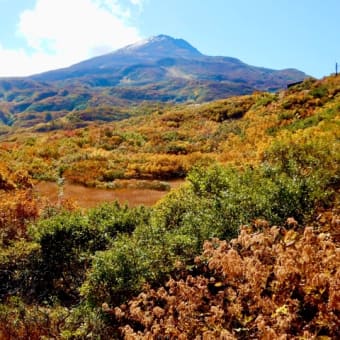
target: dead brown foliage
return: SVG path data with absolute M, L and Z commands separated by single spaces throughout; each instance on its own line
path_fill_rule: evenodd
M 330 233 L 317 232 L 311 227 L 306 227 L 301 234 L 293 229 L 288 230 L 274 226 L 265 228 L 262 232 L 256 232 L 250 227 L 243 227 L 238 238 L 228 242 L 215 239 L 205 243 L 203 254 L 196 259 L 199 275 L 190 275 L 180 280 L 171 279 L 166 286 L 158 289 L 148 289 L 126 305 L 106 310 L 121 326 L 122 335 L 127 339 L 314 339 L 323 335 L 323 339 L 337 339 L 340 335 L 339 325 L 340 307 L 340 261 L 338 245 Z M 333 230 L 338 225 L 333 224 Z

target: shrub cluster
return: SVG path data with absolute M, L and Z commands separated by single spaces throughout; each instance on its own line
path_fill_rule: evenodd
M 307 339 L 318 337 L 335 339 L 339 334 L 340 291 L 339 293 L 340 267 L 339 249 L 328 234 L 324 233 L 317 234 L 308 226 L 301 235 L 292 229 L 288 230 L 277 227 L 270 228 L 267 223 L 263 232 L 255 232 L 249 227 L 242 227 L 239 237 L 230 242 L 215 240 L 205 242 L 203 254 L 196 258 L 197 271 L 195 275 L 189 275 L 180 280 L 170 279 L 165 286 L 158 289 L 149 288 L 125 305 L 111 309 L 104 305 L 103 310 L 112 317 L 112 321 L 120 324 L 122 333 L 126 339 L 154 339 L 158 338 L 181 339 L 278 339 L 296 338 Z M 290 225 L 295 221 L 289 220 Z

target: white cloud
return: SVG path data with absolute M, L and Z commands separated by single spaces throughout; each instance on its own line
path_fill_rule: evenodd
M 142 7 L 143 4 L 145 0 L 130 0 L 131 4 L 136 5 L 134 6 Z
M 139 40 L 141 37 L 137 29 L 130 24 L 131 12 L 128 8 L 124 8 L 118 0 L 37 0 L 34 8 L 22 12 L 18 26 L 18 32 L 26 41 L 30 48 L 30 52 L 23 50 L 7 50 L 0 45 L 0 75 L 26 75 L 67 66 L 98 54 L 106 53 Z M 137 3 L 141 0 L 130 0 Z
M 38 52 L 28 53 L 26 50 L 22 49 L 15 50 L 11 49 L 7 49 L 0 45 L 0 77 L 24 76 L 38 73 L 57 68 L 67 66 L 82 59 L 73 61 L 75 62 L 70 62 L 70 58 L 68 58 L 68 55 L 54 54 L 50 54 L 43 52 Z

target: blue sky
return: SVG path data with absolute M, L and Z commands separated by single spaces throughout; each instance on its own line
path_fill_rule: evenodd
M 185 39 L 202 52 L 208 55 L 219 55 L 235 57 L 249 64 L 277 69 L 296 68 L 318 78 L 334 72 L 336 62 L 340 62 L 340 0 L 335 0 L 0 0 L 0 76 L 14 76 L 27 75 L 61 67 L 65 67 L 91 57 L 112 51 L 123 46 L 154 35 L 163 34 Z

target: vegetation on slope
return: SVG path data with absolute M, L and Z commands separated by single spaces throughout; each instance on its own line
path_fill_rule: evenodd
M 1 133 L 20 127 L 36 127 L 40 130 L 56 130 L 67 126 L 72 128 L 89 125 L 94 121 L 99 122 L 115 121 L 127 118 L 143 103 L 152 107 L 165 103 L 199 103 L 232 96 L 252 93 L 255 89 L 276 91 L 291 83 L 304 79 L 306 75 L 302 72 L 294 69 L 287 69 L 278 71 L 248 65 L 235 58 L 205 56 L 183 40 L 162 35 L 126 48 L 87 60 L 67 68 L 47 72 L 24 78 L 0 78 L 0 119 Z
M 1 172 L 0 337 L 38 339 L 44 336 L 68 339 L 97 338 L 219 338 L 234 339 L 261 338 L 309 338 L 321 336 L 331 339 L 337 338 L 340 313 L 338 284 L 339 280 L 339 129 L 340 81 L 336 76 L 317 82 L 310 80 L 280 94 L 259 93 L 196 106 L 179 107 L 118 123 L 76 130 L 39 134 L 28 133 L 10 136 L 1 145 Z M 132 208 L 113 203 L 82 211 L 62 200 L 54 207 L 32 193 L 32 179 L 61 177 L 89 185 L 111 182 L 117 178 L 149 178 L 187 175 L 187 183 L 179 189 L 171 192 L 153 208 Z M 187 147 L 179 153 L 166 151 L 171 142 Z M 102 147 L 119 135 L 127 137 L 110 149 Z M 110 180 L 100 177 L 108 171 L 120 171 L 119 177 L 114 173 Z M 177 164 L 182 164 L 180 173 Z
M 338 78 L 331 77 L 321 81 L 308 80 L 298 86 L 277 94 L 257 93 L 251 96 L 236 97 L 205 104 L 180 106 L 169 108 L 160 107 L 140 116 L 119 122 L 73 130 L 67 129 L 48 133 L 22 132 L 3 137 L 0 152 L 14 161 L 13 167 L 26 169 L 34 179 L 56 180 L 61 173 L 68 181 L 79 183 L 89 186 L 111 187 L 117 179 L 160 179 L 184 177 L 198 160 L 208 163 L 215 160 L 225 164 L 233 164 L 239 167 L 249 164 L 257 164 L 263 161 L 266 151 L 274 141 L 290 140 L 292 133 L 297 143 L 302 143 L 314 133 L 316 140 L 325 141 L 325 133 L 329 134 L 330 140 L 336 140 L 338 128 L 339 97 L 340 85 Z M 305 138 L 306 128 L 310 128 Z

